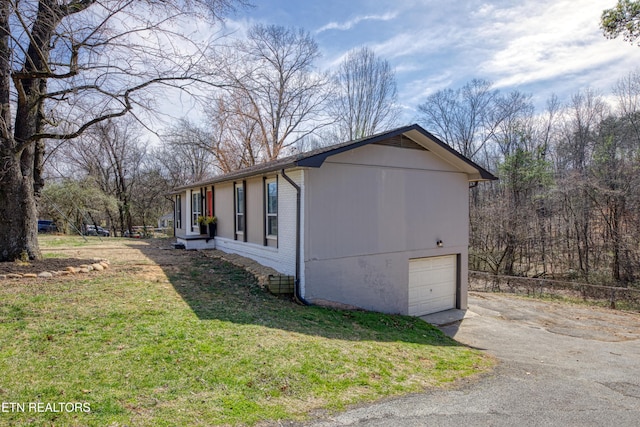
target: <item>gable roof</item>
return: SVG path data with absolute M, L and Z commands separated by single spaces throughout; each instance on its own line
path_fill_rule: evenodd
M 184 190 L 189 188 L 250 177 L 280 170 L 298 167 L 320 167 L 328 157 L 373 143 L 404 135 L 458 169 L 468 174 L 470 182 L 497 180 L 495 176 L 471 160 L 461 154 L 417 124 L 413 124 L 356 140 L 337 144 L 321 148 L 256 165 L 206 180 L 174 188 L 174 191 Z

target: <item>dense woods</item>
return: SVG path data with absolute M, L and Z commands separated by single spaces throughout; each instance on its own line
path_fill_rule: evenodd
M 569 279 L 601 284 L 628 285 L 637 282 L 640 269 L 640 114 L 640 75 L 636 72 L 622 78 L 613 90 L 612 102 L 606 102 L 604 97 L 588 89 L 574 95 L 564 103 L 551 99 L 545 112 L 536 112 L 531 108 L 511 110 L 511 114 L 490 113 L 477 129 L 471 145 L 479 148 L 472 154 L 475 159 L 497 173 L 501 181 L 479 186 L 471 190 L 470 268 L 500 274 Z M 490 110 L 504 111 L 504 104 L 522 95 L 491 93 L 484 105 Z

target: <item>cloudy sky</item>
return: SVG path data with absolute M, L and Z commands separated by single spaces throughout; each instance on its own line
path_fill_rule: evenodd
M 494 82 L 496 88 L 506 91 L 515 89 L 532 94 L 537 107 L 542 108 L 550 95 L 555 93 L 564 103 L 578 90 L 589 87 L 607 95 L 617 79 L 640 67 L 640 48 L 618 39 L 605 39 L 599 28 L 599 19 L 603 10 L 615 6 L 616 0 L 498 0 L 492 1 L 428 0 L 327 0 L 320 1 L 254 0 L 255 8 L 243 10 L 226 20 L 226 29 L 241 30 L 257 22 L 304 28 L 312 34 L 320 46 L 323 56 L 318 66 L 324 69 L 335 68 L 349 49 L 367 45 L 395 67 L 401 103 L 406 107 L 405 121 L 412 121 L 416 106 L 430 94 L 442 88 L 457 88 L 473 78 L 482 78 Z

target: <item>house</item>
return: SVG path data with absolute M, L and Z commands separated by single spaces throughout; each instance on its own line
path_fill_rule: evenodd
M 297 298 L 308 303 L 336 302 L 375 311 L 419 316 L 452 308 L 465 309 L 467 304 L 469 217 L 469 187 L 479 182 L 497 179 L 492 174 L 457 152 L 418 125 L 411 125 L 369 137 L 323 148 L 258 165 L 208 180 L 175 189 L 175 236 L 188 249 L 214 248 L 248 257 L 285 275 L 295 276 Z M 200 232 L 198 216 L 217 216 L 217 233 L 214 239 Z
M 157 228 L 161 229 L 165 229 L 173 227 L 174 216 L 174 212 L 169 212 L 162 216 L 158 219 L 158 226 Z

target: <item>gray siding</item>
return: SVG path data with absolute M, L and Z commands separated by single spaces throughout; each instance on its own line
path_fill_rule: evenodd
M 253 227 L 259 224 L 259 229 L 249 229 L 251 241 L 233 240 L 233 217 L 230 213 L 229 220 L 220 220 L 231 224 L 227 235 L 216 237 L 216 248 L 227 253 L 234 253 L 251 258 L 262 264 L 273 268 L 281 274 L 294 275 L 296 270 L 296 191 L 288 182 L 281 178 L 278 181 L 278 240 L 269 241 L 269 245 L 265 246 L 263 232 L 264 227 L 262 198 L 255 197 L 262 192 L 262 177 L 247 179 L 247 204 L 248 226 Z M 233 186 L 229 183 L 216 183 L 216 209 L 224 203 L 231 203 L 231 209 L 224 208 L 224 212 L 233 212 Z M 299 185 L 303 185 L 303 172 L 299 170 L 291 170 L 287 173 Z M 228 202 L 223 202 L 219 196 L 222 191 L 228 195 Z M 260 239 L 260 243 L 255 243 L 258 239 Z
M 463 258 L 461 276 L 463 284 L 461 306 L 466 306 L 466 265 L 468 241 L 468 177 L 428 151 L 375 145 L 369 145 L 329 158 L 320 169 L 308 169 L 305 190 L 305 244 L 304 248 L 305 294 L 306 299 L 337 301 L 372 310 L 396 313 L 408 313 L 408 259 L 459 253 Z M 444 247 L 438 249 L 435 242 L 440 239 L 444 242 Z
M 227 183 L 215 184 L 215 190 L 214 209 L 217 219 L 217 236 L 233 239 L 234 237 L 234 194 L 233 183 Z
M 247 179 L 246 184 L 247 212 L 246 211 L 247 237 L 247 242 L 256 244 L 264 245 L 264 219 L 263 212 L 264 208 L 263 197 L 263 181 L 262 177 L 256 177 L 258 178 Z

